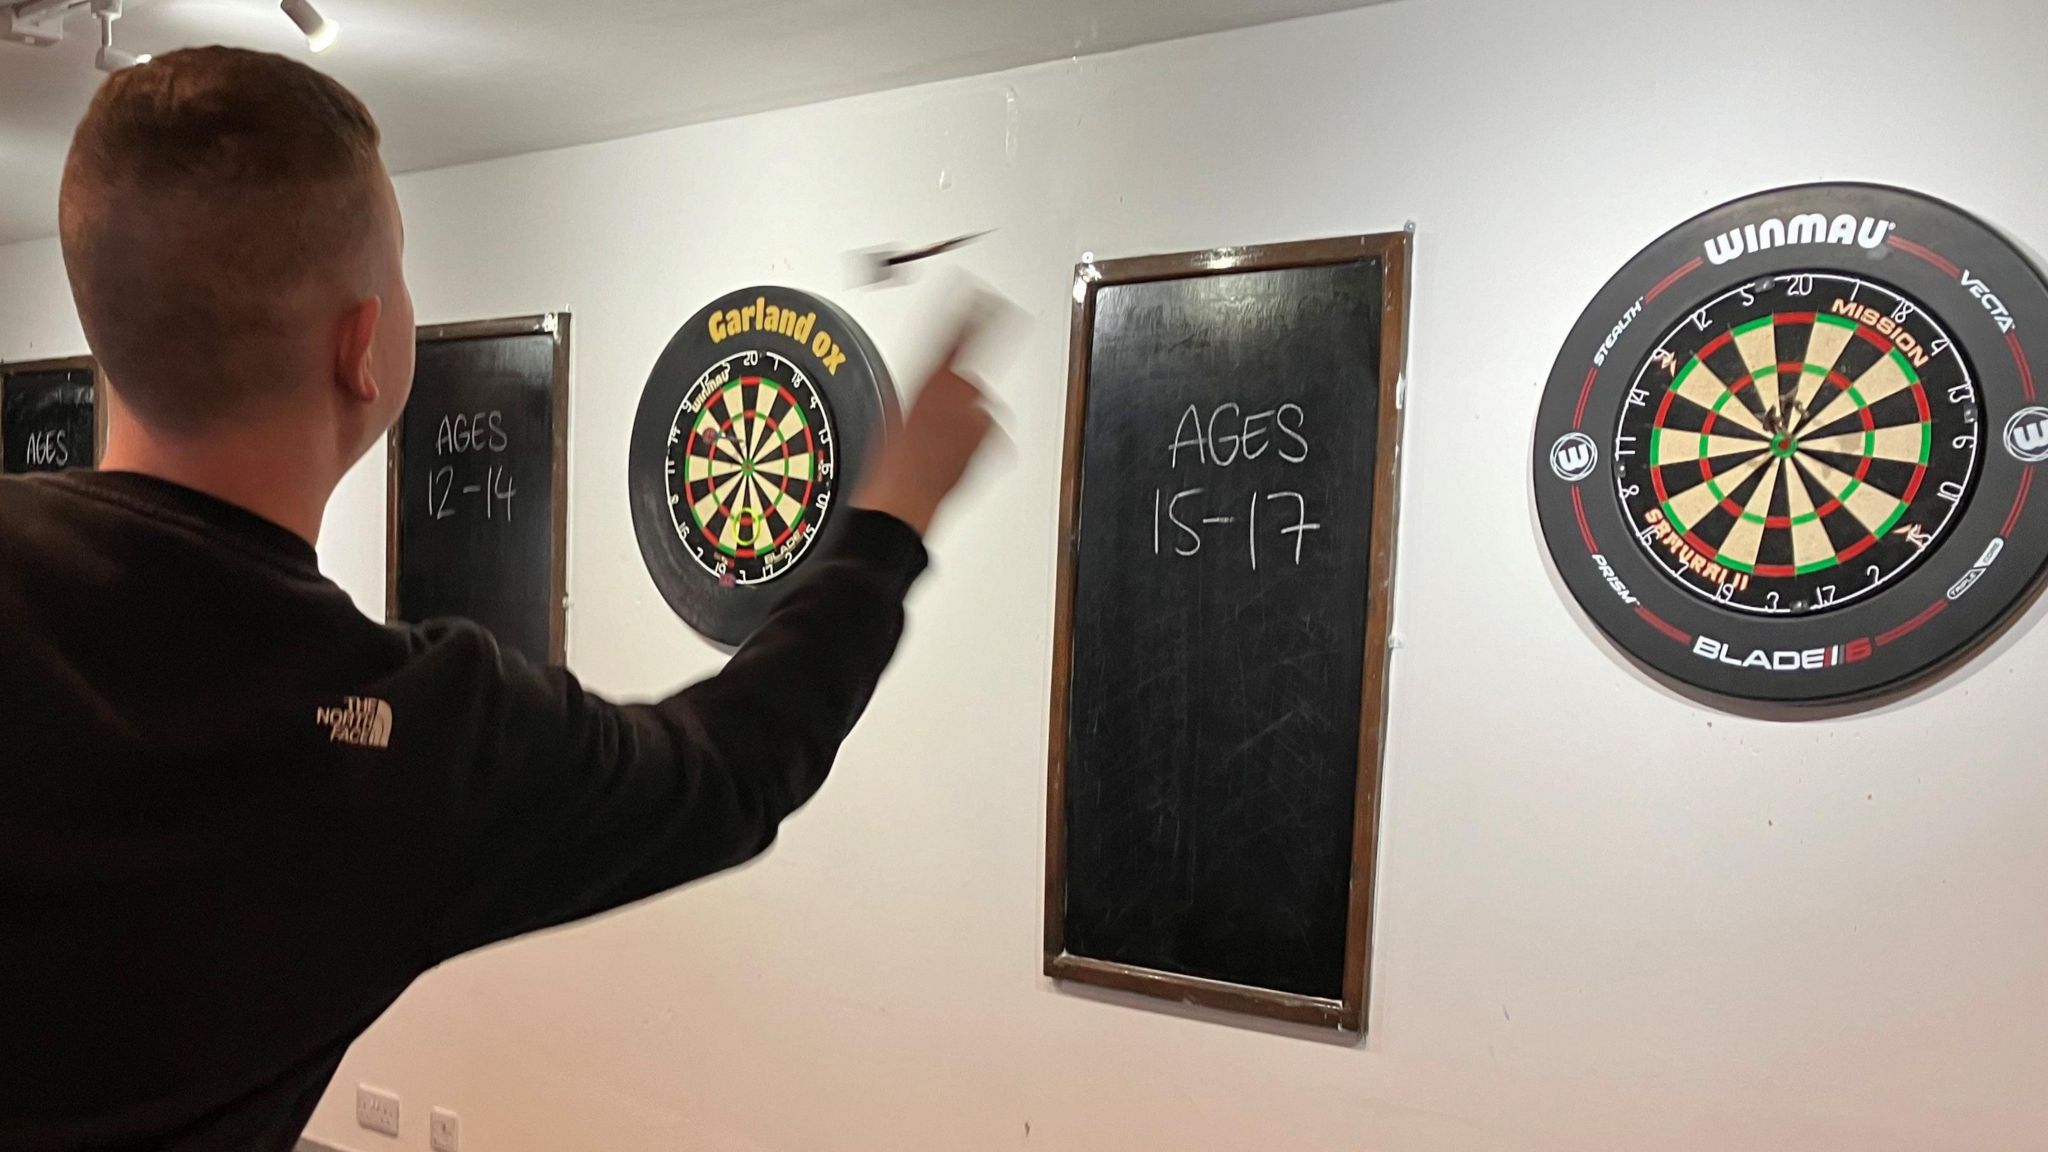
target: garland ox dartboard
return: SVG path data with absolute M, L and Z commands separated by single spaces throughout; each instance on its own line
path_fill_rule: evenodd
M 788 579 L 830 534 L 863 463 L 897 417 L 896 397 L 884 363 L 865 333 L 844 313 L 820 298 L 788 288 L 756 287 L 731 293 L 702 309 L 677 332 L 656 363 L 640 399 L 629 454 L 629 492 L 635 531 L 644 561 L 669 606 L 705 637 L 729 646 L 745 639 L 789 586 Z
M 1537 422 L 1533 472 L 1539 521 L 1563 582 L 1594 623 L 1625 652 L 1654 670 L 1715 695 L 1776 702 L 1840 701 L 1897 689 L 1969 653 L 2030 599 L 2048 559 L 2048 493 L 2029 499 L 2048 446 L 2048 420 L 2030 357 L 2048 344 L 2048 289 L 2027 259 L 1989 227 L 1944 202 L 1877 185 L 1823 184 L 1767 192 L 1714 209 L 1661 237 L 1610 280 L 1575 326 L 1548 381 Z

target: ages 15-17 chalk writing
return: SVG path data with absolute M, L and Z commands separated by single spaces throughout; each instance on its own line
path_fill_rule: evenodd
M 1307 498 L 1294 488 L 1256 488 L 1224 492 L 1217 487 L 1223 476 L 1209 483 L 1172 490 L 1154 488 L 1152 544 L 1154 555 L 1199 556 L 1206 543 L 1235 547 L 1225 543 L 1242 538 L 1248 563 L 1255 572 L 1260 568 L 1262 545 L 1270 558 L 1296 566 L 1302 564 L 1307 537 L 1323 527 L 1310 519 Z M 1285 403 L 1251 412 L 1234 402 L 1218 405 L 1206 412 L 1192 404 L 1182 414 L 1168 450 L 1169 464 L 1177 471 L 1186 463 L 1205 471 L 1222 471 L 1271 457 L 1269 467 L 1295 468 L 1307 462 L 1311 446 L 1304 433 L 1305 413 L 1299 404 Z
M 457 516 L 460 504 L 456 497 L 478 497 L 487 520 L 511 521 L 516 490 L 509 468 L 497 462 L 511 446 L 500 410 L 442 416 L 437 432 L 434 451 L 437 460 L 455 459 L 454 463 L 441 463 L 428 474 L 428 512 L 431 520 L 442 520 Z M 459 466 L 474 456 L 482 456 L 486 462 L 480 475 L 476 472 L 458 473 Z

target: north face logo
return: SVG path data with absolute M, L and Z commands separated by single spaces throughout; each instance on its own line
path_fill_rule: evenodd
M 393 724 L 393 712 L 388 702 L 372 698 L 348 697 L 342 707 L 316 709 L 316 723 L 329 730 L 331 742 L 369 748 L 384 749 L 389 747 Z

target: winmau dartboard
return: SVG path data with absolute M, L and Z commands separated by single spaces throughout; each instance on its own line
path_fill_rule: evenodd
M 789 579 L 829 536 L 866 458 L 896 416 L 896 398 L 882 359 L 853 321 L 825 300 L 791 289 L 760 286 L 732 293 L 703 309 L 678 331 L 652 370 L 638 409 L 629 457 L 629 488 L 636 533 L 648 570 L 674 612 L 704 635 L 725 645 L 742 642 L 787 588 Z
M 1626 652 L 1654 670 L 1711 693 L 1766 702 L 1823 702 L 1863 697 L 1905 685 L 1971 651 L 2028 600 L 2048 560 L 2048 493 L 2031 493 L 2048 449 L 2048 409 L 2038 395 L 2032 355 L 2048 346 L 2048 289 L 2025 257 L 1987 226 L 1952 206 L 1913 193 L 1867 185 L 1819 184 L 1764 193 L 1714 209 L 1659 238 L 1609 282 L 1575 326 L 1546 386 L 1535 436 L 1534 485 L 1541 526 L 1563 581 L 1594 623 Z

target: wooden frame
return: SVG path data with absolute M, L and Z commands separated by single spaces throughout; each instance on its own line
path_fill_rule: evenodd
M 549 661 L 557 666 L 566 663 L 568 440 L 571 313 L 558 313 L 418 327 L 416 337 L 418 343 L 473 340 L 532 335 L 552 336 L 554 349 L 551 389 L 551 479 Z M 402 443 L 400 420 L 387 435 L 387 558 L 386 609 L 388 621 L 398 622 L 400 542 L 399 526 Z
M 7 377 L 19 374 L 54 371 L 90 370 L 93 376 L 94 398 L 94 424 L 95 448 L 93 465 L 96 469 L 106 449 L 108 415 L 107 379 L 94 356 L 79 356 L 28 361 L 0 362 L 0 384 Z M 4 427 L 0 427 L 0 435 L 4 435 Z M 4 420 L 4 414 L 0 414 L 0 420 Z
M 1049 977 L 1219 1009 L 1363 1034 L 1368 993 L 1381 765 L 1386 718 L 1388 646 L 1396 537 L 1402 378 L 1405 366 L 1411 230 L 1402 232 L 1081 264 L 1076 270 L 1077 298 L 1072 320 L 1050 728 L 1043 972 Z M 1346 263 L 1373 257 L 1384 261 L 1377 446 L 1369 582 L 1372 598 L 1368 612 L 1342 1000 L 1333 1000 L 1211 980 L 1070 954 L 1065 948 L 1066 842 L 1066 774 L 1083 438 L 1097 291 L 1101 286 Z

